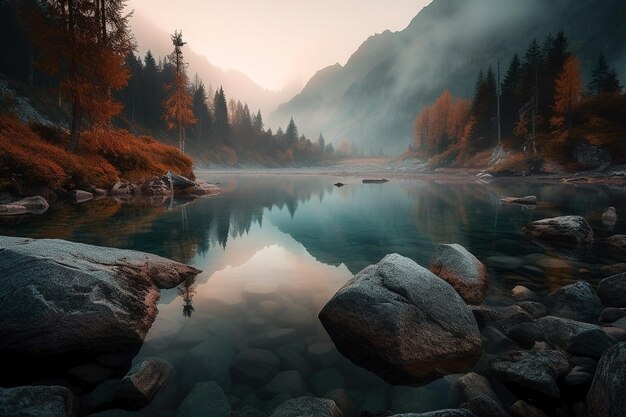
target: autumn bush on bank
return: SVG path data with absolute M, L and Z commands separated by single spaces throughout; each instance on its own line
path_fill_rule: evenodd
M 83 133 L 76 153 L 71 153 L 66 150 L 70 135 L 57 129 L 41 126 L 29 126 L 11 116 L 0 116 L 0 188 L 5 188 L 11 185 L 15 187 L 47 187 L 51 190 L 85 188 L 92 186 L 103 188 L 109 188 L 120 180 L 138 182 L 170 171 L 193 178 L 192 161 L 189 157 L 180 154 L 176 148 L 162 144 L 149 137 L 135 136 L 124 130 L 96 130 Z

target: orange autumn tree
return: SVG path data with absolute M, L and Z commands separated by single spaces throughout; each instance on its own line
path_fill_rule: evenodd
M 135 44 L 128 25 L 130 16 L 124 13 L 126 0 L 45 0 L 31 14 L 34 41 L 38 48 L 40 58 L 39 65 L 47 73 L 60 78 L 61 95 L 70 102 L 72 117 L 70 139 L 68 150 L 74 152 L 78 145 L 83 119 L 89 120 L 92 126 L 104 126 L 121 111 L 122 105 L 113 99 L 111 92 L 122 88 L 128 83 L 129 73 L 124 64 L 126 55 L 134 50 Z
M 572 125 L 573 113 L 579 106 L 581 102 L 583 86 L 580 73 L 578 58 L 571 54 L 566 60 L 559 76 L 556 81 L 555 92 L 555 104 L 554 106 L 555 114 L 550 120 L 552 126 L 557 128 L 565 126 L 569 129 Z
M 172 40 L 175 49 L 169 58 L 174 66 L 174 82 L 166 87 L 171 93 L 164 103 L 165 107 L 165 112 L 164 117 L 168 129 L 178 128 L 179 150 L 181 154 L 184 153 L 185 143 L 185 126 L 197 123 L 193 113 L 193 98 L 189 86 L 189 80 L 186 71 L 186 64 L 183 58 L 182 48 L 185 44 L 182 39 L 182 32 L 175 31 Z
M 430 106 L 425 107 L 420 113 L 416 119 L 414 126 L 416 149 L 427 151 L 433 153 L 441 152 L 450 145 L 458 142 L 463 134 L 463 130 L 469 116 L 471 106 L 469 100 L 459 98 L 453 99 L 451 93 L 446 89 L 436 101 Z

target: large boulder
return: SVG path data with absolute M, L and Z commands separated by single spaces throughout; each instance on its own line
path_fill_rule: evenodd
M 487 295 L 488 289 L 488 276 L 486 268 L 484 264 L 462 246 L 458 244 L 440 244 L 435 249 L 432 255 L 429 266 L 430 271 L 450 284 L 468 304 L 479 305 L 483 302 Z
M 587 404 L 589 417 L 603 417 L 626 416 L 626 383 L 626 343 L 619 343 L 614 346 L 604 354 L 599 363 L 590 389 L 587 396 Z
M 490 362 L 490 369 L 493 374 L 502 381 L 524 389 L 529 390 L 541 395 L 557 399 L 561 396 L 557 383 L 557 378 L 568 371 L 569 366 L 566 355 L 559 351 L 547 350 L 545 351 L 511 351 L 506 353 Z
M 626 307 L 626 273 L 621 273 L 604 279 L 600 281 L 597 292 L 600 299 L 605 306 L 621 308 L 622 307 Z
M 366 267 L 340 289 L 324 307 L 320 313 L 319 318 L 340 351 L 358 365 L 368 368 L 389 381 L 398 382 L 405 380 L 426 379 L 448 373 L 462 372 L 475 363 L 481 353 L 482 345 L 478 326 L 471 311 L 458 294 L 450 285 L 413 261 L 397 254 L 390 254 L 377 264 Z
M 546 241 L 552 244 L 579 245 L 588 245 L 592 244 L 594 239 L 593 230 L 585 219 L 579 216 L 562 216 L 558 217 L 544 219 L 532 222 L 523 228 L 524 235 L 531 239 L 539 241 Z
M 0 276 L 4 278 L 0 291 L 0 354 L 2 364 L 11 364 L 22 359 L 46 361 L 47 367 L 56 364 L 50 357 L 63 357 L 70 361 L 93 357 L 100 354 L 139 348 L 156 315 L 160 288 L 172 288 L 185 280 L 192 279 L 201 271 L 161 257 L 135 251 L 99 247 L 60 240 L 0 237 Z
M 325 399 L 313 397 L 301 397 L 288 400 L 274 410 L 270 417 L 341 417 L 342 413 L 335 403 L 335 402 L 329 399 Z
M 573 284 L 568 285 L 558 289 L 549 294 L 545 299 L 545 303 L 551 313 L 558 317 L 579 321 L 592 323 L 597 322 L 602 308 L 602 303 L 589 283 L 585 281 L 580 281 Z
M 68 388 L 59 386 L 24 386 L 12 388 L 0 388 L 0 416 L 7 417 L 70 417 L 76 414 L 75 399 L 72 393 Z

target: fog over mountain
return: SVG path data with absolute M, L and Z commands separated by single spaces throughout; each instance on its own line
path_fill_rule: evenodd
M 269 114 L 281 103 L 294 96 L 300 89 L 302 85 L 289 85 L 280 91 L 273 91 L 265 89 L 257 84 L 245 74 L 236 70 L 225 70 L 212 64 L 206 56 L 196 53 L 193 44 L 187 44 L 183 50 L 185 58 L 189 65 L 188 73 L 192 82 L 196 73 L 207 87 L 211 86 L 215 89 L 222 85 L 228 99 L 232 98 L 243 102 L 247 102 L 251 110 L 261 109 L 262 113 Z M 157 60 L 170 54 L 173 50 L 171 35 L 156 26 L 151 22 L 143 17 L 139 12 L 135 11 L 131 20 L 132 29 L 138 45 L 138 52 L 143 58 L 149 49 Z
M 455 95 L 471 97 L 476 76 L 479 70 L 490 65 L 495 69 L 500 60 L 502 77 L 514 53 L 523 54 L 533 37 L 541 42 L 547 34 L 564 30 L 571 49 L 581 60 L 584 81 L 588 82 L 591 68 L 602 51 L 611 66 L 615 67 L 622 82 L 626 77 L 626 4 L 623 0 L 529 0 L 521 1 L 499 0 L 435 0 L 416 16 L 405 30 L 393 33 L 388 31 L 368 38 L 343 66 L 337 64 L 320 70 L 294 98 L 280 106 L 270 117 L 270 123 L 283 123 L 292 115 L 302 133 L 314 137 L 321 131 L 329 141 L 337 143 L 343 139 L 353 140 L 364 153 L 376 152 L 401 153 L 412 141 L 412 124 L 421 108 L 435 99 L 447 87 Z

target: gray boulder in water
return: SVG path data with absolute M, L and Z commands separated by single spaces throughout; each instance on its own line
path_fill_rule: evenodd
M 551 313 L 558 317 L 584 322 L 591 323 L 597 322 L 602 308 L 601 302 L 590 284 L 585 281 L 578 281 L 578 282 L 562 287 L 550 293 L 545 299 L 545 303 Z
M 470 309 L 450 285 L 413 261 L 397 254 L 390 254 L 377 264 L 368 266 L 342 287 L 323 308 L 319 315 L 320 320 L 340 351 L 358 365 L 366 367 L 391 382 L 412 381 L 437 377 L 445 374 L 462 372 L 475 363 L 483 350 L 478 326 Z
M 626 396 L 624 395 L 626 391 L 626 343 L 619 343 L 614 346 L 605 353 L 599 362 L 592 384 L 587 396 L 588 413 L 589 417 L 603 417 L 626 416 Z
M 160 294 L 159 288 L 172 288 L 185 280 L 194 278 L 200 271 L 196 269 L 161 257 L 140 252 L 93 246 L 60 240 L 0 237 L 0 276 L 4 278 L 0 290 L 0 356 L 4 364 L 25 358 L 29 360 L 44 359 L 52 365 L 51 357 L 60 356 L 73 359 L 136 348 L 142 343 L 157 314 L 156 304 Z
M 169 172 L 163 177 L 165 181 L 166 180 L 171 181 L 172 187 L 173 185 L 174 190 L 186 190 L 195 186 L 197 186 L 195 182 L 183 176 Z
M 598 295 L 604 305 L 606 306 L 619 308 L 626 307 L 626 272 L 607 277 L 600 281 L 598 288 Z
M 450 284 L 468 304 L 479 305 L 483 302 L 487 295 L 488 289 L 488 276 L 486 268 L 479 260 L 462 246 L 458 244 L 440 244 L 435 249 L 432 255 L 429 266 L 429 270 L 436 275 Z
M 593 243 L 594 239 L 593 230 L 585 219 L 579 216 L 561 216 L 557 217 L 544 219 L 532 222 L 523 228 L 523 233 L 531 239 L 541 241 L 547 241 L 554 244 L 557 243 L 569 245 L 589 245 Z

